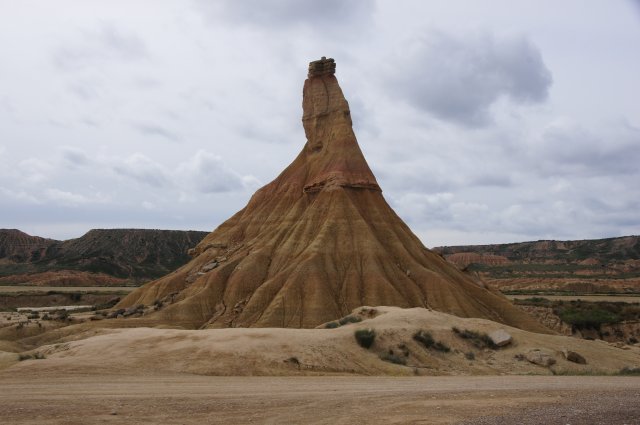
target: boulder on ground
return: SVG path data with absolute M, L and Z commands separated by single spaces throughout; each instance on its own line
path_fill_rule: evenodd
M 525 358 L 530 362 L 544 367 L 548 367 L 556 363 L 555 358 L 550 354 L 539 349 L 533 349 L 525 354 Z
M 495 346 L 502 347 L 510 344 L 513 340 L 512 336 L 503 329 L 499 329 L 490 333 L 488 335 L 491 340 Z
M 566 360 L 574 363 L 583 364 L 587 364 L 587 362 L 585 358 L 577 352 L 565 349 L 564 351 L 563 349 L 563 355 Z

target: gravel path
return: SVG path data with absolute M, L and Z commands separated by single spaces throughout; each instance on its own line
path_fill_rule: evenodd
M 3 424 L 148 424 L 361 424 L 572 424 L 640 424 L 640 379 L 629 377 L 547 377 L 539 376 L 437 377 L 354 377 L 336 376 L 300 377 L 230 377 L 183 375 L 153 376 L 108 375 L 44 376 L 14 376 L 6 372 L 0 373 L 0 412 Z

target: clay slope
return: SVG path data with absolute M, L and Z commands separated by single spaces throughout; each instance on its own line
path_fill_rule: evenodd
M 303 124 L 307 141 L 297 158 L 273 181 L 257 191 L 246 206 L 210 234 L 195 248 L 193 260 L 175 272 L 134 291 L 121 302 L 119 308 L 162 301 L 164 307 L 150 317 L 160 322 L 187 327 L 311 327 L 345 315 L 360 305 L 392 305 L 402 307 L 427 307 L 460 316 L 485 318 L 530 330 L 549 331 L 509 304 L 505 298 L 476 284 L 438 255 L 428 251 L 385 201 L 380 188 L 363 156 L 353 132 L 349 108 L 333 72 L 333 60 L 312 61 L 303 92 Z

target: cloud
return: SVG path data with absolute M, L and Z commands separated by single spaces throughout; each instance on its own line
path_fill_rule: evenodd
M 569 122 L 558 120 L 545 128 L 538 140 L 535 141 L 528 153 L 537 159 L 536 166 L 542 173 L 558 175 L 591 176 L 640 174 L 640 130 L 626 123 L 599 127 L 598 131 L 593 131 L 582 126 Z
M 551 73 L 547 68 L 537 47 L 525 37 L 496 37 L 488 33 L 478 33 L 463 35 L 451 35 L 441 32 L 432 31 L 410 42 L 396 54 L 390 79 L 392 83 L 389 88 L 416 108 L 429 113 L 440 119 L 471 127 L 483 126 L 491 122 L 490 107 L 502 98 L 508 98 L 511 102 L 524 104 L 542 102 L 547 98 L 552 81 Z
M 22 180 L 29 184 L 39 184 L 49 179 L 54 170 L 54 166 L 47 161 L 37 158 L 29 158 L 19 162 L 18 167 L 22 174 Z
M 246 181 L 251 184 L 251 177 L 243 177 L 231 169 L 225 164 L 220 156 L 201 150 L 200 149 L 193 157 L 182 163 L 177 167 L 177 172 L 185 181 L 189 187 L 193 188 L 202 193 L 209 193 L 228 192 L 236 190 L 244 189 Z
M 67 71 L 72 71 L 101 63 L 117 63 L 134 61 L 148 57 L 148 50 L 144 42 L 138 36 L 119 27 L 112 23 L 104 23 L 97 29 L 85 30 L 72 42 L 68 43 L 54 51 L 52 60 L 55 66 L 60 69 Z
M 75 206 L 83 204 L 98 203 L 104 203 L 109 201 L 109 199 L 98 192 L 93 197 L 88 197 L 81 194 L 75 193 L 54 188 L 49 188 L 44 191 L 44 195 L 47 200 L 52 201 L 65 206 Z
M 121 163 L 113 166 L 113 170 L 120 175 L 125 176 L 142 183 L 156 188 L 160 188 L 168 186 L 170 182 L 166 172 L 160 164 L 140 153 L 136 153 L 127 158 Z
M 153 124 L 136 123 L 131 126 L 142 134 L 153 136 L 158 136 L 173 142 L 179 142 L 180 140 L 179 136 L 163 127 L 159 125 Z
M 241 1 L 231 0 L 225 0 L 214 2 L 203 0 L 197 2 L 197 4 L 207 17 L 216 21 L 232 22 L 237 24 L 267 27 L 274 29 L 282 29 L 294 26 L 312 26 L 319 30 L 325 27 L 334 28 L 345 24 L 352 25 L 370 18 L 375 5 L 372 0 L 325 0 L 321 1 L 309 0 L 245 0 Z
M 83 150 L 73 147 L 65 146 L 61 148 L 63 164 L 72 168 L 78 168 L 83 167 L 89 165 L 91 161 L 90 159 Z

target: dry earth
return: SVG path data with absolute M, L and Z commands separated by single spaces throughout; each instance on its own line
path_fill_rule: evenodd
M 363 307 L 352 313 L 365 319 L 333 329 L 218 329 L 192 330 L 121 327 L 143 322 L 126 319 L 83 323 L 49 331 L 25 341 L 4 341 L 0 354 L 0 413 L 4 424 L 87 424 L 98 423 L 157 424 L 248 423 L 281 424 L 285 423 L 318 424 L 435 424 L 456 423 L 479 424 L 640 424 L 640 378 L 615 376 L 530 376 L 556 373 L 593 374 L 612 374 L 624 367 L 640 367 L 640 348 L 554 335 L 536 334 L 482 319 L 466 319 L 420 308 Z M 513 336 L 513 344 L 500 349 L 479 349 L 450 330 L 455 327 L 483 332 L 504 329 Z M 418 329 L 429 331 L 435 340 L 450 346 L 450 353 L 424 348 L 411 338 Z M 546 368 L 515 357 L 537 347 L 555 359 L 556 363 Z M 365 328 L 376 329 L 376 340 L 369 350 L 361 347 L 355 342 L 354 331 Z M 18 361 L 18 345 L 29 343 L 39 347 L 25 354 L 41 354 L 45 359 Z M 576 351 L 587 359 L 586 365 L 567 362 L 560 353 L 565 349 Z M 392 350 L 407 363 L 399 365 L 381 359 Z M 473 351 L 473 361 L 465 356 Z
M 640 424 L 640 379 L 619 377 L 533 377 L 527 376 L 491 377 L 214 377 L 187 375 L 147 375 L 109 376 L 91 374 L 68 377 L 62 375 L 25 378 L 0 372 L 0 403 L 4 423 L 17 424 L 198 424 L 453 424 Z
M 33 349 L 25 354 L 47 358 L 19 362 L 17 353 L 5 353 L 0 357 L 8 371 L 25 376 L 42 376 L 64 372 L 77 374 L 188 373 L 207 375 L 307 375 L 330 374 L 403 375 L 593 374 L 614 374 L 625 368 L 640 368 L 640 347 L 554 335 L 532 333 L 482 319 L 467 319 L 422 308 L 404 309 L 396 307 L 360 307 L 351 315 L 364 320 L 332 329 L 240 328 L 192 330 L 133 327 L 144 326 L 143 318 L 90 322 L 49 330 L 19 339 L 11 339 L 15 332 L 14 327 L 2 328 L 2 340 Z M 502 328 L 513 337 L 513 343 L 496 350 L 476 345 L 477 341 L 462 338 L 453 331 L 453 327 L 487 334 Z M 412 337 L 420 330 L 428 332 L 434 340 L 447 346 L 450 350 L 427 349 Z M 376 335 L 372 347 L 366 349 L 357 344 L 354 334 L 357 329 L 374 329 Z M 531 350 L 539 350 L 554 361 L 548 366 L 540 366 L 523 359 Z M 567 361 L 562 354 L 564 350 L 576 351 L 587 360 L 586 365 Z M 10 351 L 11 345 L 0 350 Z

